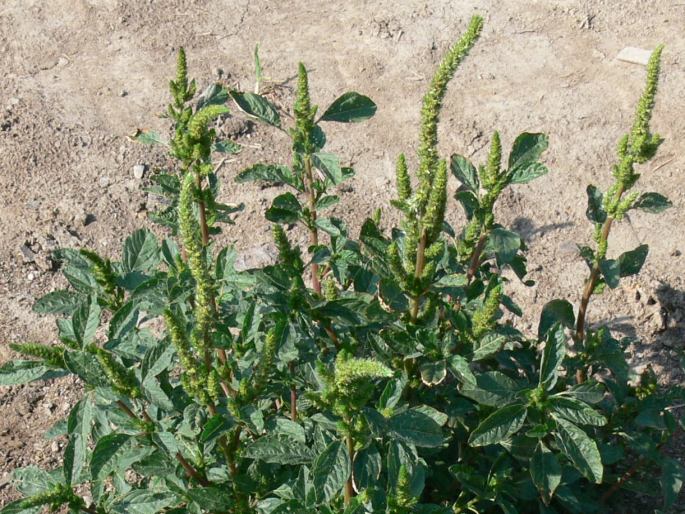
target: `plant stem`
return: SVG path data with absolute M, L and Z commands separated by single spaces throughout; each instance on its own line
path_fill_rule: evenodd
M 192 478 L 199 482 L 202 486 L 206 487 L 212 484 L 198 472 L 183 456 L 180 452 L 177 452 L 175 456 L 178 461 L 184 469 L 187 475 Z
M 417 251 L 415 269 L 414 277 L 417 284 L 423 272 L 425 265 L 425 253 L 427 241 L 427 235 L 424 229 L 422 233 Z M 420 304 L 421 294 L 417 294 L 412 300 L 410 316 L 413 323 L 417 322 Z
M 344 495 L 344 504 L 347 505 L 351 502 L 351 500 L 355 495 L 353 484 L 353 477 L 351 472 L 349 479 L 345 482 Z M 354 461 L 354 443 L 352 438 L 349 434 L 346 438 L 347 448 L 351 463 Z
M 487 242 L 488 238 L 488 233 L 486 232 L 481 235 L 475 248 L 472 256 L 469 268 L 467 272 L 467 281 L 469 284 L 477 272 L 480 262 L 481 256 Z
M 582 344 L 585 336 L 585 327 L 587 310 L 590 300 L 595 288 L 600 275 L 600 263 L 604 256 L 597 255 L 591 271 L 590 276 L 586 282 L 578 312 L 576 327 L 574 338 L 578 345 Z M 602 227 L 600 238 L 597 245 L 600 247 L 606 244 L 609 236 L 614 219 L 612 216 L 608 216 Z M 586 373 L 584 369 L 579 369 L 576 374 L 576 378 L 579 383 L 583 383 L 586 379 Z M 621 185 L 616 194 L 617 202 L 620 201 L 625 189 Z
M 314 189 L 314 185 L 311 159 L 311 155 L 305 155 L 304 160 L 304 168 L 305 174 L 304 179 L 306 192 L 308 197 L 310 217 L 309 223 L 310 241 L 310 245 L 314 246 L 318 245 L 318 231 L 316 227 L 317 216 L 316 205 L 316 199 Z M 311 263 L 311 275 L 312 287 L 317 294 L 321 296 L 321 286 L 319 278 L 319 268 L 317 263 Z
M 290 388 L 290 412 L 292 421 L 297 421 L 298 414 L 297 411 L 297 391 L 294 382 L 293 382 Z M 290 362 L 288 365 L 289 370 L 293 378 L 295 374 L 294 362 Z
M 203 192 L 202 188 L 203 184 L 202 176 L 196 172 L 196 185 L 198 189 L 199 199 L 198 204 L 200 216 L 200 223 L 202 238 L 202 243 L 203 247 L 207 247 L 209 243 L 209 229 L 206 216 L 206 208 L 203 196 Z M 220 380 L 220 385 L 226 397 L 235 397 L 236 393 L 224 380 Z M 226 365 L 228 360 L 226 352 L 222 347 L 216 349 L 217 356 L 222 365 Z M 204 358 L 207 369 L 211 369 L 211 357 L 209 352 L 205 354 Z M 217 309 L 216 298 L 212 294 L 211 305 L 213 311 L 216 317 Z M 208 348 L 210 347 L 208 339 L 208 334 L 204 334 L 204 338 Z M 225 160 L 216 167 L 215 173 Z

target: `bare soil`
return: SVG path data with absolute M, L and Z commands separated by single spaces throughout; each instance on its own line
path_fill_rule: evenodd
M 373 97 L 379 108 L 375 119 L 361 125 L 328 127 L 329 147 L 358 171 L 336 211 L 356 232 L 364 219 L 394 196 L 393 163 L 401 151 L 414 163 L 421 97 L 440 58 L 465 27 L 469 17 L 478 12 L 487 19 L 483 36 L 456 76 L 445 102 L 440 131 L 442 153 L 457 152 L 482 162 L 493 129 L 500 130 L 506 148 L 521 131 L 548 133 L 551 144 L 544 160 L 554 172 L 528 185 L 516 186 L 505 194 L 497 209 L 501 222 L 521 232 L 529 246 L 530 289 L 512 281 L 516 301 L 529 308 L 520 327 L 534 331 L 541 307 L 553 297 L 578 302 L 587 270 L 574 246 L 591 240 L 591 228 L 585 217 L 585 186 L 609 184 L 616 141 L 627 130 L 646 75 L 644 67 L 614 59 L 626 45 L 650 49 L 664 42 L 662 82 L 652 127 L 666 138 L 656 160 L 646 167 L 639 188 L 668 195 L 675 207 L 657 217 L 635 211 L 612 232 L 611 252 L 616 254 L 647 242 L 651 249 L 643 274 L 591 303 L 590 323 L 609 322 L 614 330 L 643 339 L 633 350 L 636 365 L 652 364 L 665 384 L 683 382 L 679 361 L 685 342 L 685 104 L 682 100 L 685 89 L 685 4 L 676 0 L 566 0 L 362 1 L 333 2 L 246 0 L 224 1 L 4 0 L 0 4 L 0 350 L 0 364 L 14 357 L 5 343 L 25 341 L 51 342 L 57 338 L 53 319 L 33 314 L 30 306 L 43 294 L 65 285 L 49 254 L 58 247 L 88 247 L 110 257 L 118 256 L 125 235 L 148 222 L 145 214 L 157 201 L 143 192 L 151 173 L 165 166 L 165 155 L 126 139 L 138 128 L 168 129 L 167 121 L 157 117 L 168 101 L 166 83 L 173 72 L 176 51 L 182 44 L 189 54 L 191 72 L 203 86 L 220 79 L 249 90 L 253 87 L 252 49 L 259 42 L 265 72 L 272 84 L 272 99 L 287 109 L 298 61 L 307 63 L 315 101 L 324 107 L 345 90 L 355 90 Z M 12 469 L 29 464 L 57 465 L 63 442 L 44 439 L 43 432 L 66 414 L 79 396 L 79 385 L 71 378 L 0 390 L 0 506 L 13 496 L 7 482 Z M 233 178 L 246 164 L 287 159 L 287 140 L 267 127 L 229 118 L 219 128 L 246 148 L 222 166 L 223 199 L 246 204 L 223 241 L 236 244 L 250 263 L 270 258 L 270 230 L 262 214 L 279 189 L 235 184 Z M 147 166 L 143 179 L 136 179 L 131 171 L 137 163 Z M 455 225 L 462 217 L 454 201 L 448 214 Z M 394 223 L 398 216 L 387 208 L 385 222 Z M 671 450 L 682 457 L 685 452 L 677 443 Z

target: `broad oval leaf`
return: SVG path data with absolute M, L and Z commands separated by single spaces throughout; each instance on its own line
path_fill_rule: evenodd
M 480 185 L 476 168 L 474 166 L 468 159 L 458 154 L 452 154 L 450 162 L 450 168 L 453 175 L 458 179 L 461 184 L 472 192 L 477 196 L 479 193 Z
M 648 245 L 643 244 L 633 250 L 625 252 L 617 259 L 620 276 L 625 277 L 638 274 L 645 262 L 649 251 Z
M 634 204 L 632 208 L 640 209 L 650 213 L 660 213 L 672 206 L 672 202 L 662 195 L 655 192 L 649 192 L 641 195 Z
M 603 467 L 600 454 L 596 443 L 581 429 L 569 421 L 562 418 L 556 417 L 557 429 L 555 437 L 560 449 L 571 461 L 578 471 L 589 480 L 599 484 L 602 482 L 603 474 Z
M 557 324 L 555 329 L 550 330 L 546 337 L 545 346 L 542 352 L 540 368 L 539 385 L 549 391 L 555 386 L 558 376 L 558 369 L 561 365 L 566 354 L 566 337 L 563 325 Z
M 573 398 L 552 396 L 550 400 L 551 409 L 555 417 L 559 417 L 577 424 L 583 425 L 600 426 L 606 425 L 607 421 L 605 417 L 590 406 L 579 400 Z
M 521 404 L 512 404 L 504 407 L 494 412 L 479 424 L 477 428 L 472 432 L 469 438 L 469 444 L 472 446 L 484 446 L 499 443 L 508 439 L 522 427 L 525 421 L 527 413 L 526 405 Z
M 291 170 L 287 165 L 265 164 L 258 163 L 240 172 L 236 178 L 236 182 L 241 183 L 260 180 L 265 182 L 274 183 L 284 183 L 292 185 L 293 179 L 293 175 Z
M 43 364 L 39 361 L 27 360 L 14 360 L 6 363 L 0 366 L 0 386 L 23 385 L 38 380 L 44 380 L 65 375 L 67 372 L 51 368 Z
M 562 476 L 562 468 L 556 456 L 544 446 L 543 442 L 539 442 L 530 460 L 530 471 L 531 477 L 542 498 L 544 503 L 548 505 L 557 487 L 560 485 Z
M 496 256 L 499 265 L 508 264 L 513 260 L 521 246 L 521 240 L 519 235 L 514 232 L 501 228 L 495 228 L 490 232 L 485 251 Z
M 546 175 L 550 170 L 544 165 L 538 162 L 534 162 L 524 165 L 515 167 L 509 172 L 511 173 L 509 181 L 510 184 L 525 184 L 539 177 Z
M 540 156 L 548 147 L 548 138 L 545 134 L 539 133 L 522 133 L 516 138 L 509 156 L 508 167 L 511 170 L 536 162 Z
M 352 466 L 346 446 L 341 441 L 335 441 L 329 445 L 325 449 L 316 459 L 313 465 L 313 481 L 317 500 L 321 503 L 326 503 L 331 501 L 340 491 L 352 472 Z
M 388 426 L 396 438 L 404 442 L 413 444 L 418 447 L 437 447 L 442 445 L 444 438 L 440 426 L 432 417 L 421 411 L 416 409 L 410 409 L 395 415 L 388 420 Z
M 481 404 L 494 407 L 500 406 L 511 402 L 516 396 L 517 391 L 522 387 L 513 379 L 497 370 L 478 374 L 474 383 L 464 383 L 460 389 L 461 394 Z
M 441 360 L 434 362 L 427 362 L 422 364 L 419 369 L 422 382 L 429 386 L 434 386 L 443 382 L 446 377 L 447 370 L 446 368 L 446 360 Z
M 33 306 L 34 312 L 44 314 L 72 314 L 79 305 L 83 296 L 73 291 L 65 290 L 57 290 L 49 293 L 40 298 Z
M 586 215 L 589 220 L 595 223 L 604 223 L 606 220 L 607 214 L 603 206 L 603 193 L 597 189 L 597 187 L 593 185 L 588 185 L 586 190 L 588 198 L 588 206 L 586 210 Z
M 538 338 L 543 339 L 549 330 L 553 327 L 555 323 L 559 323 L 564 327 L 569 328 L 573 328 L 575 323 L 575 317 L 572 304 L 566 300 L 555 299 L 544 305 L 541 314 L 538 329 Z
M 478 347 L 474 350 L 472 358 L 473 361 L 481 360 L 492 356 L 501 349 L 506 341 L 506 337 L 500 334 L 493 332 L 489 332 L 480 339 Z
M 280 116 L 274 105 L 261 95 L 248 92 L 241 93 L 236 91 L 231 91 L 230 95 L 241 110 L 247 114 L 253 116 L 270 125 L 280 128 L 281 124 Z
M 289 437 L 267 435 L 257 440 L 246 447 L 242 452 L 245 457 L 269 463 L 289 465 L 302 464 L 311 462 L 314 456 L 311 449 L 306 445 L 296 440 Z
M 354 484 L 357 491 L 360 491 L 376 484 L 382 469 L 382 460 L 380 452 L 375 444 L 371 443 L 368 447 L 357 452 L 354 459 L 353 468 Z
M 300 218 L 302 207 L 299 201 L 293 194 L 288 192 L 278 196 L 273 201 L 271 207 L 267 210 L 265 215 L 268 220 L 277 223 L 295 223 Z
M 153 233 L 145 229 L 139 229 L 130 235 L 125 242 L 122 260 L 124 271 L 128 273 L 134 271 L 148 272 L 155 268 L 160 260 L 160 252 L 156 238 Z
M 359 122 L 372 118 L 377 109 L 376 104 L 368 97 L 355 92 L 347 92 L 342 95 L 331 104 L 321 117 L 319 121 L 330 121 L 347 123 L 352 122 Z

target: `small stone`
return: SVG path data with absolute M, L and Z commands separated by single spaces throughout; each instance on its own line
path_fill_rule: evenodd
M 60 449 L 60 447 L 58 441 L 53 441 L 51 445 L 50 449 L 52 453 L 57 453 Z
M 84 218 L 83 221 L 83 225 L 86 226 L 87 226 L 96 221 L 96 217 L 94 214 L 88 213 L 87 213 Z
M 139 180 L 143 178 L 146 168 L 147 167 L 143 164 L 138 164 L 134 166 L 133 167 L 133 176 L 137 179 Z
M 119 96 L 122 97 L 126 97 L 128 95 L 128 91 L 124 89 L 122 89 L 121 91 L 120 89 Z
M 35 276 L 33 272 L 29 272 L 27 276 L 27 280 L 31 282 L 35 279 Z
M 622 49 L 617 56 L 618 60 L 635 64 L 647 65 L 652 52 L 644 49 L 632 47 L 627 47 Z
M 20 250 L 24 258 L 24 262 L 30 263 L 35 261 L 35 252 L 29 247 L 27 243 L 25 243 L 20 246 Z
M 101 176 L 103 177 L 100 177 L 99 182 L 100 187 L 105 188 L 109 186 L 110 182 L 109 177 L 105 176 Z

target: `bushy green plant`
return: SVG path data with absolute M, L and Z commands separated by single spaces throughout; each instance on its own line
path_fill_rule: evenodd
M 38 512 L 43 506 L 92 513 L 216 512 L 239 513 L 584 513 L 615 512 L 616 490 L 663 491 L 663 509 L 673 505 L 683 479 L 682 465 L 659 452 L 679 424 L 667 407 L 684 398 L 682 387 L 661 388 L 650 371 L 636 376 L 626 359 L 627 340 L 616 340 L 606 327 L 587 328 L 585 317 L 591 296 L 639 271 L 647 255 L 646 244 L 615 258 L 608 258 L 608 231 L 631 208 L 660 212 L 669 202 L 658 193 L 633 193 L 639 175 L 635 166 L 652 159 L 662 139 L 649 130 L 659 71 L 660 46 L 653 54 L 632 131 L 620 140 L 613 184 L 606 193 L 588 187 L 588 216 L 595 226 L 595 248 L 580 247 L 591 271 L 576 317 L 569 302 L 553 299 L 543 310 L 536 337 L 502 321 L 504 309 L 520 317 L 521 309 L 506 293 L 509 277 L 526 278 L 525 246 L 519 235 L 496 222 L 493 209 L 503 190 L 535 179 L 549 171 L 539 160 L 549 143 L 545 134 L 518 135 L 506 160 L 498 132 L 493 134 L 487 161 L 478 167 L 456 153 L 448 161 L 437 152 L 437 123 L 448 83 L 480 34 L 483 21 L 476 16 L 441 64 L 423 101 L 417 174 L 411 174 L 403 154 L 397 160 L 397 199 L 391 203 L 403 214 L 402 226 L 384 230 L 380 210 L 363 224 L 359 238 L 353 238 L 343 220 L 323 214 L 339 200 L 333 189 L 354 174 L 336 155 L 325 152 L 324 124 L 361 122 L 374 115 L 376 104 L 356 92 L 344 93 L 320 115 L 311 101 L 307 70 L 300 64 L 292 127 L 284 127 L 279 110 L 266 97 L 213 84 L 197 97 L 195 81 L 189 81 L 184 51 L 180 51 L 168 115 L 174 130 L 168 142 L 154 132 L 137 134 L 142 142 L 167 145 L 177 168 L 156 175 L 153 191 L 169 197 L 169 207 L 151 217 L 171 231 L 161 242 L 148 230 L 138 230 L 126 240 L 120 261 L 113 262 L 90 251 L 59 250 L 69 288 L 43 296 L 34 309 L 58 315 L 59 346 L 23 344 L 12 347 L 31 359 L 13 361 L 0 368 L 1 385 L 21 384 L 71 373 L 81 378 L 86 390 L 67 418 L 50 432 L 68 436 L 62 468 L 46 471 L 31 467 L 14 471 L 14 485 L 24 497 L 2 509 L 2 514 Z M 211 156 L 240 149 L 234 142 L 218 140 L 212 121 L 227 114 L 231 100 L 244 113 L 283 132 L 292 142 L 292 156 L 280 163 L 257 164 L 238 174 L 238 182 L 257 180 L 287 187 L 266 211 L 278 252 L 277 264 L 241 272 L 234 270 L 235 250 L 215 247 L 212 237 L 237 208 L 217 203 L 218 179 Z M 461 182 L 455 197 L 468 218 L 460 232 L 446 223 L 448 170 Z M 302 249 L 289 240 L 288 227 L 299 224 L 310 234 L 310 246 Z

